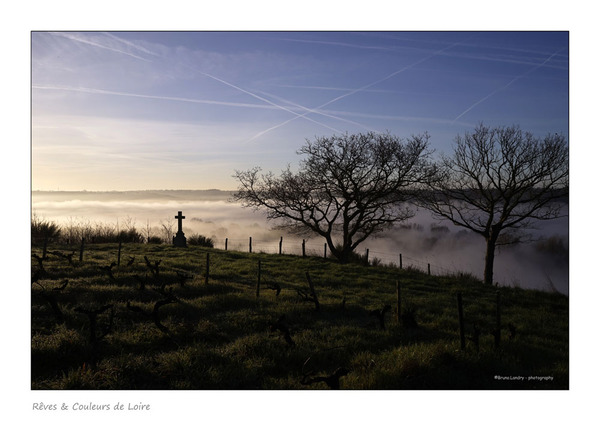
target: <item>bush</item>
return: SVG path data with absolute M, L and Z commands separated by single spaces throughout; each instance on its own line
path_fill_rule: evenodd
M 118 234 L 118 241 L 119 241 L 126 243 L 141 243 L 143 242 L 143 238 L 142 234 L 138 232 L 135 228 L 130 228 L 127 230 L 121 230 Z
M 199 234 L 194 234 L 196 235 L 191 235 L 188 240 L 188 244 L 191 245 L 196 245 L 205 247 L 214 248 L 214 242 L 212 238 L 209 238 Z
M 36 246 L 40 246 L 52 242 L 56 241 L 60 238 L 61 230 L 59 226 L 55 223 L 41 219 L 36 215 L 34 214 L 32 218 L 31 225 L 31 239 L 32 245 Z
M 161 237 L 157 236 L 151 236 L 147 238 L 147 243 L 150 244 L 159 244 L 163 243 L 163 241 Z

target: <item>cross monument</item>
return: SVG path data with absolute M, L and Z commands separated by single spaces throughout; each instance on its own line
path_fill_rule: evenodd
M 182 221 L 186 217 L 182 215 L 182 211 L 178 211 L 178 214 L 174 217 L 179 220 L 178 221 L 178 230 L 176 234 L 173 238 L 173 245 L 176 247 L 185 247 L 187 246 L 186 242 L 186 238 L 182 230 Z

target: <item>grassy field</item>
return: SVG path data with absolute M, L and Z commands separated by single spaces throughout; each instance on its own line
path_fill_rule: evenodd
M 569 298 L 558 294 L 510 288 L 488 287 L 468 277 L 434 277 L 417 271 L 353 264 L 343 265 L 321 258 L 224 251 L 195 246 L 176 248 L 167 245 L 123 244 L 119 266 L 117 244 L 87 245 L 81 263 L 78 247 L 49 245 L 47 258 L 40 261 L 42 249 L 32 249 L 31 346 L 31 385 L 33 389 L 340 389 L 569 389 Z M 462 294 L 466 348 L 461 350 L 456 293 Z M 497 300 L 500 304 L 500 342 L 496 344 Z M 398 321 L 396 283 L 400 285 L 401 313 Z M 306 273 L 310 275 L 319 306 L 313 301 Z M 260 292 L 257 298 L 257 284 L 260 260 Z M 206 276 L 207 252 L 210 259 L 208 282 Z

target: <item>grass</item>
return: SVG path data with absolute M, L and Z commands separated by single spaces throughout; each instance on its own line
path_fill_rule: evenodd
M 318 380 L 332 375 L 340 366 L 349 371 L 338 380 L 341 389 L 569 389 L 568 350 L 568 297 L 552 293 L 488 286 L 467 277 L 434 277 L 417 271 L 353 264 L 341 265 L 329 259 L 226 251 L 196 246 L 181 248 L 157 244 L 123 244 L 120 265 L 112 268 L 113 279 L 101 267 L 117 261 L 117 244 L 86 245 L 83 261 L 79 262 L 78 247 L 53 245 L 48 249 L 66 254 L 78 249 L 72 265 L 64 258 L 51 254 L 43 262 L 46 273 L 32 286 L 32 389 L 329 389 L 327 382 Z M 402 311 L 412 314 L 418 327 L 409 327 L 396 321 L 396 280 L 401 284 Z M 459 338 L 456 294 L 460 291 L 463 297 L 467 346 L 462 351 Z M 300 299 L 297 289 L 310 293 L 305 273 L 309 271 L 321 308 L 316 312 L 314 303 Z M 496 294 L 501 296 L 501 343 L 497 349 L 491 333 L 495 326 Z M 497 380 L 495 376 L 551 376 L 553 380 L 535 381 Z M 386 313 L 384 330 L 370 313 L 389 304 L 393 310 Z M 80 310 L 97 310 L 95 338 L 90 335 L 91 319 Z M 148 269 L 143 256 L 153 263 L 160 260 L 158 278 Z M 282 330 L 273 327 L 280 320 L 288 330 L 294 346 L 287 341 Z M 261 296 L 255 297 L 259 259 L 261 263 Z M 481 332 L 478 350 L 471 339 L 476 326 Z M 206 253 L 211 253 L 208 284 L 206 278 Z M 62 314 L 62 324 L 50 302 L 53 298 Z M 516 327 L 516 335 L 509 340 L 508 324 Z M 266 286 L 276 282 L 281 288 L 280 294 Z M 39 270 L 38 261 L 32 258 L 32 272 Z M 167 301 L 154 312 L 157 301 Z M 32 254 L 42 255 L 41 249 L 33 248 Z M 100 312 L 101 306 L 113 306 Z

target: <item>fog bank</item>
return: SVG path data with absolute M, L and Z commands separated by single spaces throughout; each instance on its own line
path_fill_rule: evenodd
M 153 234 L 160 235 L 161 227 L 166 224 L 176 228 L 175 216 L 180 209 L 186 218 L 182 223 L 185 235 L 200 234 L 213 238 L 216 247 L 223 248 L 227 237 L 229 249 L 248 250 L 249 237 L 253 237 L 253 251 L 278 252 L 280 237 L 284 236 L 283 253 L 300 254 L 302 240 L 273 229 L 262 212 L 255 212 L 231 201 L 231 192 L 217 191 L 164 191 L 107 192 L 32 192 L 32 212 L 38 217 L 56 222 L 62 226 L 102 223 L 127 228 L 133 226 L 140 231 L 150 225 Z M 444 221 L 434 219 L 428 211 L 418 210 L 415 217 L 377 237 L 371 238 L 356 248 L 363 255 L 368 247 L 370 261 L 399 264 L 399 254 L 402 254 L 403 267 L 414 267 L 425 271 L 430 264 L 432 274 L 469 273 L 482 279 L 485 244 L 482 237 Z M 568 217 L 556 220 L 541 221 L 536 230 L 530 230 L 533 241 L 516 245 L 500 247 L 497 252 L 493 279 L 501 285 L 556 291 L 568 295 L 568 251 L 569 247 Z M 323 255 L 323 238 L 307 238 L 306 250 L 311 254 Z

